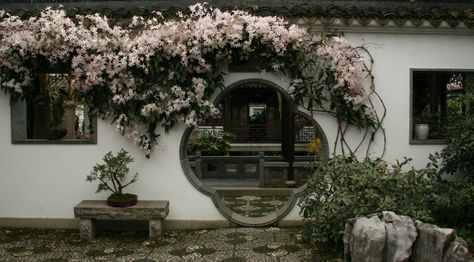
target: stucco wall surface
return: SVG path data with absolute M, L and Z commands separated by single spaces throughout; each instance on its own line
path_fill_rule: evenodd
M 165 199 L 170 201 L 170 210 L 169 219 L 186 220 L 220 220 L 224 219 L 214 206 L 210 198 L 196 190 L 185 177 L 180 164 L 179 153 L 179 143 L 186 126 L 179 126 L 167 134 L 163 132 L 160 141 L 160 148 L 148 159 L 130 142 L 118 134 L 110 124 L 110 120 L 98 120 L 98 143 L 94 145 L 15 145 L 11 144 L 9 96 L 2 93 L 0 99 L 0 217 L 37 218 L 73 218 L 73 205 L 85 199 L 106 199 L 107 193 L 95 194 L 96 184 L 85 183 L 85 178 L 93 166 L 108 151 L 117 151 L 121 148 L 128 150 L 135 159 L 130 171 L 140 173 L 138 182 L 130 186 L 129 192 L 138 193 L 140 199 Z M 474 69 L 474 35 L 456 35 L 374 34 L 350 33 L 345 35 L 353 45 L 366 44 L 375 59 L 374 71 L 376 87 L 387 108 L 387 116 L 384 123 L 387 133 L 387 150 L 384 158 L 390 161 L 406 156 L 414 158 L 413 165 L 420 168 L 426 163 L 428 154 L 441 149 L 443 145 L 409 145 L 409 122 L 410 68 Z M 285 87 L 290 83 L 285 77 L 263 73 L 248 74 L 238 73 L 225 76 L 227 85 L 246 78 L 263 78 Z M 330 116 L 317 114 L 316 118 L 327 136 L 331 152 L 336 133 L 336 123 Z M 374 157 L 381 153 L 382 143 L 380 135 L 371 152 Z M 355 144 L 361 133 L 356 130 L 351 130 L 347 137 Z M 291 220 L 300 219 L 296 206 L 285 219 Z

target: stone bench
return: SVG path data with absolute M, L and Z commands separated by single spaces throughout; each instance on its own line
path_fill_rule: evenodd
M 81 239 L 91 240 L 95 235 L 95 231 L 94 220 L 122 220 L 149 221 L 149 238 L 156 240 L 160 238 L 162 234 L 163 221 L 169 213 L 169 201 L 139 201 L 135 206 L 127 207 L 114 207 L 108 206 L 105 200 L 84 200 L 74 207 L 74 216 L 80 219 L 80 223 L 79 227 Z

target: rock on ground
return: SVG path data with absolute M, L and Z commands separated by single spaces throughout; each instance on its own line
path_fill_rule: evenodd
M 456 236 L 455 230 L 447 228 L 441 228 L 435 225 L 414 221 L 409 217 L 398 215 L 390 211 L 383 211 L 382 213 L 374 214 L 367 217 L 362 217 L 349 219 L 346 224 L 344 238 L 344 253 L 345 261 L 357 262 L 361 261 L 368 262 L 404 262 L 408 261 L 425 262 L 456 262 L 467 261 L 469 252 L 465 241 Z

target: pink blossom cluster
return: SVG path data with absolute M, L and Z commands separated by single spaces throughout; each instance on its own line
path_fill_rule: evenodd
M 125 48 L 124 44 L 128 42 L 128 32 L 118 27 L 110 28 L 106 17 L 98 15 L 76 16 L 77 23 L 65 15 L 65 11 L 61 9 L 57 10 L 46 8 L 39 17 L 32 17 L 26 20 L 22 20 L 18 17 L 2 12 L 0 27 L 0 68 L 14 72 L 17 76 L 3 82 L 4 86 L 19 93 L 30 86 L 33 76 L 32 68 L 40 68 L 48 65 L 62 65 L 71 63 L 71 73 L 73 77 L 73 83 L 78 90 L 88 90 L 93 87 L 107 84 L 112 87 L 121 81 L 120 85 L 133 85 L 133 81 L 126 81 L 127 58 L 120 54 L 120 50 Z M 29 63 L 37 63 L 37 65 L 26 66 Z M 114 77 L 121 73 L 121 77 Z
M 365 110 L 368 106 L 369 98 L 367 93 L 364 88 L 365 72 L 364 62 L 354 48 L 350 46 L 346 39 L 339 37 L 332 37 L 319 48 L 317 52 L 318 56 L 324 60 L 332 70 L 336 81 L 335 89 L 340 91 L 347 103 L 351 104 L 353 109 L 358 110 Z
M 120 114 L 117 119 L 113 123 L 115 129 L 121 134 L 134 143 L 142 150 L 145 155 L 149 156 L 153 150 L 153 146 L 154 142 L 147 138 L 146 131 L 145 133 L 146 127 L 142 124 L 135 122 L 137 121 L 132 121 L 124 114 Z
M 75 49 L 75 39 L 71 36 L 76 35 L 76 26 L 71 19 L 65 17 L 63 10 L 53 10 L 50 8 L 46 8 L 39 17 L 33 17 L 23 21 L 19 17 L 11 16 L 3 11 L 0 14 L 0 65 L 4 71 L 13 71 L 16 75 L 8 79 L 3 79 L 3 86 L 16 92 L 21 93 L 23 88 L 31 83 L 33 79 L 31 69 L 26 63 L 38 58 L 44 58 L 53 63 L 61 62 L 70 58 L 70 52 Z
M 265 17 L 255 16 L 243 11 L 229 11 L 223 12 L 218 9 L 209 8 L 202 4 L 197 4 L 190 7 L 191 14 L 178 20 L 163 21 L 159 19 L 146 19 L 139 17 L 134 17 L 134 25 L 142 25 L 143 27 L 140 32 L 130 43 L 128 50 L 130 50 L 129 59 L 130 66 L 136 66 L 148 70 L 147 65 L 150 58 L 155 57 L 157 53 L 167 59 L 178 57 L 183 65 L 189 70 L 195 72 L 208 72 L 214 69 L 204 56 L 212 52 L 219 58 L 227 59 L 231 55 L 230 48 L 241 49 L 246 52 L 250 52 L 254 50 L 256 43 L 269 45 L 279 55 L 283 55 L 289 45 L 300 46 L 307 35 L 306 31 L 294 25 L 289 26 L 284 19 L 276 17 Z

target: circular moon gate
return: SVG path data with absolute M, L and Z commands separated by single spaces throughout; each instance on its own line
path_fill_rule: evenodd
M 194 187 L 211 198 L 221 214 L 234 223 L 246 226 L 262 226 L 272 224 L 283 218 L 294 206 L 298 197 L 306 187 L 306 182 L 313 173 L 306 166 L 311 162 L 328 156 L 328 146 L 326 137 L 317 122 L 304 112 L 298 111 L 290 96 L 284 89 L 272 82 L 260 79 L 248 79 L 234 83 L 221 92 L 215 100 L 215 105 L 221 108 L 221 117 L 217 119 L 205 119 L 199 126 L 187 128 L 181 141 L 180 150 L 181 164 L 185 174 Z M 228 136 L 232 137 L 230 143 L 226 143 Z

